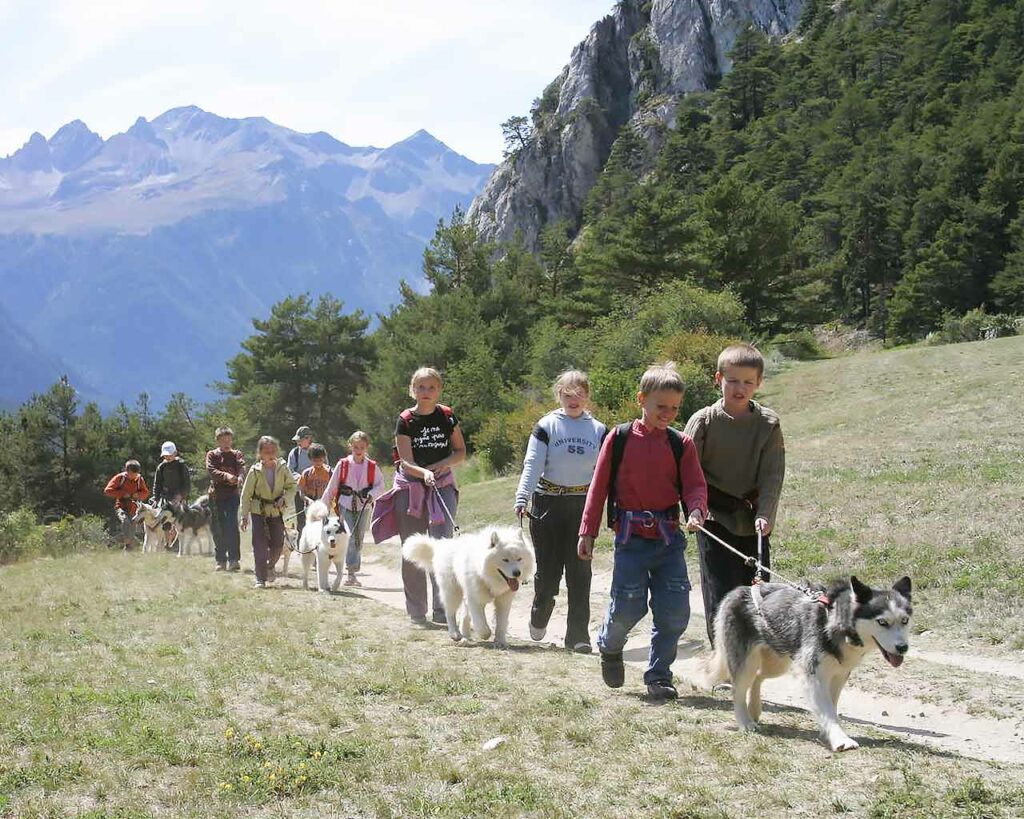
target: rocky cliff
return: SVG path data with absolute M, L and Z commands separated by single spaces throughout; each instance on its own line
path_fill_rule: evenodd
M 586 39 L 574 49 L 567 67 L 544 91 L 532 110 L 533 130 L 525 145 L 500 165 L 470 208 L 469 216 L 486 239 L 509 240 L 519 233 L 529 248 L 536 248 L 540 231 L 546 223 L 563 218 L 578 228 L 585 199 L 598 176 L 622 127 L 629 122 L 652 140 L 665 127 L 673 127 L 677 103 L 684 94 L 708 89 L 731 67 L 728 55 L 739 32 L 749 23 L 776 37 L 794 30 L 804 6 L 803 0 L 621 0 L 612 13 L 593 26 Z

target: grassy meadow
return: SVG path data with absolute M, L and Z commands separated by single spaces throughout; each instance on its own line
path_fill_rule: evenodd
M 603 688 L 595 659 L 519 642 L 508 652 L 451 645 L 441 629 L 411 629 L 403 612 L 353 592 L 327 596 L 305 593 L 296 583 L 256 593 L 248 575 L 212 575 L 210 561 L 111 551 L 27 561 L 0 568 L 4 630 L 0 643 L 0 816 L 20 817 L 630 817 L 856 816 L 861 817 L 1011 817 L 1024 815 L 1024 775 L 1019 767 L 967 760 L 858 725 L 861 751 L 833 756 L 818 744 L 807 713 L 777 706 L 761 735 L 737 735 L 728 701 L 683 688 L 679 703 L 653 707 L 629 688 L 613 692 Z M 1007 375 L 1024 355 L 1024 337 L 966 345 L 898 350 L 794 365 L 770 379 L 763 400 L 780 411 L 787 437 L 789 472 L 776 546 L 780 571 L 817 578 L 852 571 L 877 584 L 909 571 L 917 585 L 915 621 L 924 638 L 1020 658 L 1024 627 L 1007 613 L 1021 611 L 1023 449 L 1015 439 L 1024 383 Z M 503 478 L 465 486 L 459 515 L 463 526 L 510 519 L 514 479 Z M 604 547 L 598 568 L 610 564 Z

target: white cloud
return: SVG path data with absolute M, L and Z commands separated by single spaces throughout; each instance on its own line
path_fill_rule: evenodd
M 611 6 L 611 0 L 522 0 L 498 3 L 475 0 L 375 0 L 368 2 L 349 0 L 262 0 L 222 2 L 179 0 L 169 4 L 130 0 L 0 0 L 0 156 L 15 150 L 37 129 L 48 135 L 69 120 L 79 118 L 106 137 L 129 126 L 139 114 L 150 118 L 171 107 L 192 103 L 225 116 L 261 115 L 299 131 L 325 130 L 348 143 L 386 145 L 423 127 L 478 161 L 496 161 L 502 149 L 498 124 L 510 114 L 523 112 L 567 61 L 572 48 Z

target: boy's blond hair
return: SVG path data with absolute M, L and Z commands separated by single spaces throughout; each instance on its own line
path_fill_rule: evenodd
M 365 442 L 369 447 L 370 443 L 370 438 L 368 434 L 360 429 L 351 434 L 347 440 L 350 450 L 355 442 L 361 441 Z
M 651 365 L 644 373 L 640 380 L 638 391 L 646 395 L 663 390 L 669 390 L 680 393 L 685 393 L 685 385 L 677 369 L 676 362 L 668 361 L 663 363 Z
M 753 368 L 757 370 L 759 378 L 763 378 L 765 364 L 763 356 L 757 348 L 751 344 L 745 343 L 729 345 L 720 354 L 717 361 L 717 372 L 724 373 L 725 368 L 732 366 Z
M 443 386 L 443 380 L 441 374 L 437 369 L 430 367 L 419 367 L 413 374 L 410 380 L 409 390 L 409 394 L 411 398 L 415 399 L 415 387 L 421 381 L 430 379 L 434 379 L 438 381 L 439 385 Z
M 577 394 L 584 392 L 589 396 L 590 390 L 589 379 L 587 373 L 582 371 L 573 369 L 574 370 L 567 370 L 558 375 L 553 385 L 553 394 L 557 401 L 563 393 L 570 394 Z

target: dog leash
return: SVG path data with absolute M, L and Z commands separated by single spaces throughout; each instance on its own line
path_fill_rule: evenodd
M 451 522 L 453 527 L 453 536 L 459 534 L 460 528 L 454 518 L 447 506 L 440 492 L 436 486 L 434 486 L 434 491 L 438 501 Z
M 767 569 L 760 560 L 745 554 L 698 523 L 697 528 L 709 537 L 743 560 L 746 565 L 755 568 L 759 577 L 766 573 L 770 574 L 773 581 L 779 582 L 801 592 L 810 598 L 827 605 L 829 601 L 824 595 L 786 578 L 774 569 Z M 759 536 L 759 556 L 764 556 L 761 552 L 761 539 Z

